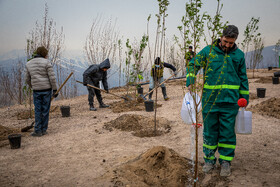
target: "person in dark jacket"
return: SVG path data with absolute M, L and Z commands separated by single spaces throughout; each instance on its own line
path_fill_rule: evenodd
M 89 84 L 99 88 L 99 81 L 102 81 L 103 86 L 106 91 L 109 92 L 108 88 L 107 75 L 107 71 L 110 67 L 110 62 L 108 58 L 98 65 L 96 64 L 89 66 L 89 67 L 83 74 L 83 82 L 84 86 L 88 86 L 86 85 Z M 94 96 L 95 94 L 99 103 L 99 108 L 105 108 L 110 106 L 104 104 L 102 100 L 102 96 L 101 95 L 100 90 L 92 88 L 93 87 L 87 87 L 88 91 L 88 99 L 91 111 L 95 111 L 97 110 L 94 106 Z
M 161 63 L 160 57 L 157 57 L 155 60 L 154 65 L 152 66 L 150 79 L 149 84 L 149 93 L 155 86 L 154 82 L 157 81 L 159 84 L 163 82 L 164 80 L 163 76 L 164 68 L 165 67 L 172 69 L 174 72 L 174 74 L 178 74 L 176 72 L 176 68 L 172 65 L 168 63 L 162 62 Z M 159 87 L 161 87 L 164 100 L 168 100 L 169 99 L 166 92 L 166 88 L 164 84 L 163 84 Z M 149 95 L 149 99 L 151 100 L 153 92 L 152 91 Z
M 30 59 L 27 63 L 25 69 L 25 80 L 28 85 L 33 89 L 33 97 L 35 109 L 35 121 L 34 132 L 31 133 L 32 136 L 41 136 L 47 134 L 48 125 L 49 117 L 49 113 L 51 101 L 51 97 L 56 97 L 58 96 L 56 83 L 56 79 L 54 71 L 51 62 L 47 59 L 48 51 L 45 47 L 41 46 L 42 47 L 38 47 L 34 53 L 34 58 Z

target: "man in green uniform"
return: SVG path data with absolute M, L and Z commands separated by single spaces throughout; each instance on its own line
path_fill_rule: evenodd
M 203 167 L 203 172 L 208 172 L 214 168 L 216 161 L 215 153 L 217 149 L 220 155 L 219 160 L 221 167 L 220 176 L 230 176 L 231 172 L 230 164 L 234 157 L 234 151 L 236 146 L 235 119 L 239 109 L 237 102 L 239 98 L 245 98 L 249 103 L 249 90 L 244 53 L 239 49 L 235 43 L 239 33 L 237 27 L 233 25 L 228 25 L 223 31 L 221 38 L 217 40 L 211 45 L 205 47 L 190 61 L 186 76 L 187 80 L 186 85 L 190 91 L 194 91 L 195 87 L 196 75 L 199 69 L 203 67 L 204 77 L 205 79 L 203 88 L 202 103 L 203 109 L 202 111 L 204 124 L 203 137 L 203 148 L 205 164 Z

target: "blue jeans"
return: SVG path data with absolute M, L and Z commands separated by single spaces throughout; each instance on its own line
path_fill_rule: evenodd
M 46 132 L 46 131 L 48 127 L 49 115 L 50 106 L 51 100 L 52 92 L 51 90 L 49 91 L 45 91 L 41 92 L 35 91 L 34 90 L 33 95 L 35 110 L 35 124 L 34 129 L 35 133 L 41 133 Z
M 152 89 L 155 87 L 154 84 L 154 80 L 152 76 L 150 76 L 149 79 L 149 88 Z M 163 76 L 162 78 L 161 76 L 158 80 L 159 84 L 161 84 L 164 80 Z M 159 87 L 165 87 L 164 83 Z

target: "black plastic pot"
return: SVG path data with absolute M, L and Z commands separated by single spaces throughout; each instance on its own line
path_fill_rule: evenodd
M 276 71 L 278 72 L 274 72 L 274 77 L 280 77 L 280 71 Z
M 145 108 L 147 112 L 151 112 L 154 111 L 154 101 L 153 100 L 149 100 L 144 102 L 145 104 Z
M 62 115 L 62 117 L 69 117 L 70 115 L 70 106 L 61 106 L 60 108 Z
M 279 84 L 279 77 L 272 77 L 272 80 L 273 84 Z
M 21 147 L 21 134 L 12 134 L 8 136 L 9 141 L 11 149 L 17 149 Z
M 273 69 L 272 68 L 272 67 L 268 67 L 268 71 Z
M 257 88 L 257 97 L 262 98 L 266 97 L 265 96 L 266 88 Z
M 143 89 L 144 88 L 140 87 L 138 88 L 137 89 L 137 93 L 139 94 L 143 94 Z

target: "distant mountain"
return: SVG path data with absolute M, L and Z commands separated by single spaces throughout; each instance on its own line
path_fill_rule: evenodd
M 275 51 L 273 49 L 275 48 L 274 44 L 273 46 L 270 46 L 264 47 L 263 52 L 262 50 L 263 59 L 256 68 L 258 69 L 262 69 L 270 67 L 279 67 L 279 61 L 276 61 L 275 56 Z M 249 65 L 250 59 L 246 59 L 247 68 L 248 66 L 249 68 Z M 249 57 L 252 53 L 252 51 L 251 51 L 247 53 Z
M 79 50 L 68 50 L 63 52 L 62 56 L 60 60 L 60 66 L 68 70 L 64 72 L 69 72 L 73 70 L 75 74 L 74 75 L 76 80 L 82 81 L 82 75 L 83 73 L 89 65 L 83 51 Z M 26 62 L 26 58 L 24 50 L 13 50 L 9 52 L 1 55 L 0 56 L 0 67 L 4 67 L 5 71 L 10 71 L 15 64 L 20 59 Z M 261 63 L 257 67 L 258 69 L 262 68 L 273 67 L 279 67 L 279 62 L 275 60 L 275 53 L 273 50 L 275 46 L 269 46 L 264 48 L 262 53 L 263 55 L 263 59 Z M 119 77 L 118 68 L 115 64 L 110 69 L 108 73 L 108 83 L 110 88 L 115 87 L 122 86 L 125 84 L 123 73 L 121 76 L 122 78 L 119 84 Z M 87 93 L 86 88 L 82 85 L 78 84 L 78 89 L 82 91 L 79 93 Z M 246 61 L 248 67 L 249 60 Z M 248 52 L 249 56 L 252 52 Z
M 86 58 L 81 50 L 69 50 L 64 52 L 59 60 L 59 62 L 60 66 L 65 69 L 65 72 L 69 72 L 74 71 L 74 75 L 76 80 L 78 80 L 82 81 L 83 79 L 83 72 L 89 67 L 89 63 L 86 60 Z M 11 71 L 12 67 L 17 63 L 19 59 L 23 61 L 25 64 L 26 60 L 26 56 L 24 50 L 13 50 L 0 56 L 0 67 L 4 68 L 5 71 Z M 110 69 L 108 73 L 108 80 L 109 88 L 115 87 L 122 86 L 124 85 L 124 81 L 121 81 L 121 85 L 119 85 L 119 74 L 117 73 L 112 73 L 117 71 L 118 67 L 114 64 Z M 79 96 L 81 94 L 86 94 L 87 92 L 86 88 L 82 85 L 81 84 L 77 84 L 79 92 Z M 65 79 L 66 77 L 68 75 L 65 75 Z
M 25 51 L 23 49 L 19 49 L 17 50 L 13 50 L 8 52 L 1 55 L 0 56 L 0 66 L 2 63 L 2 61 L 5 61 L 13 59 L 15 60 L 19 58 L 21 58 L 25 56 Z

